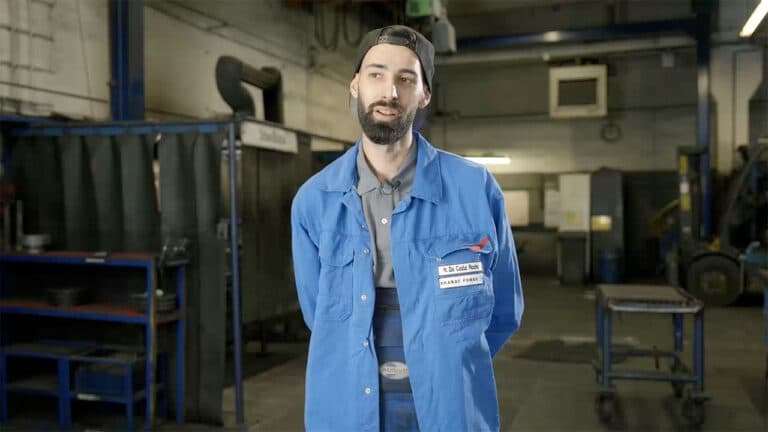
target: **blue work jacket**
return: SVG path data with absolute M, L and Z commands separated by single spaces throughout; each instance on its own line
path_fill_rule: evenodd
M 419 134 L 414 134 L 414 145 L 418 145 L 417 168 L 411 194 L 396 206 L 390 220 L 392 259 L 402 317 L 404 349 L 420 431 L 498 431 L 500 422 L 492 358 L 519 326 L 523 310 L 523 299 L 516 253 L 500 187 L 485 167 L 434 147 Z M 371 237 L 356 186 L 358 180 L 356 157 L 362 146 L 361 141 L 300 187 L 291 206 L 292 246 L 297 291 L 303 317 L 311 332 L 306 378 L 305 425 L 308 431 L 375 431 L 379 429 L 379 367 L 373 341 L 372 322 L 375 300 Z

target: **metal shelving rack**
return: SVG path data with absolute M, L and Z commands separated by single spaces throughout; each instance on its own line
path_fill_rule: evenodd
M 223 133 L 226 137 L 223 147 L 230 154 L 236 154 L 240 144 L 237 139 L 243 118 L 236 117 L 221 120 L 165 122 L 161 123 L 138 121 L 130 121 L 83 123 L 56 122 L 49 119 L 24 127 L 13 128 L 10 134 L 16 138 L 29 137 L 58 137 L 66 135 L 89 136 L 117 136 L 125 134 L 146 136 L 160 134 L 178 134 L 189 133 L 206 134 Z M 240 267 L 240 254 L 230 254 L 232 278 L 232 323 L 234 355 L 234 377 L 236 422 L 240 425 L 244 424 L 244 402 L 242 376 L 242 321 Z M 236 158 L 229 158 L 228 188 L 229 200 L 229 208 L 228 229 L 231 247 L 237 248 L 240 229 L 238 204 L 237 165 Z M 3 164 L 9 164 L 10 144 L 4 147 Z M 0 117 L 0 121 L 21 121 L 26 119 Z M 134 322 L 137 317 L 123 315 L 122 318 Z M 250 122 L 258 122 L 250 118 Z
M 85 252 L 49 252 L 40 254 L 18 253 L 0 254 L 0 316 L 12 314 L 110 322 L 145 326 L 145 385 L 142 391 L 122 397 L 99 397 L 95 395 L 83 395 L 72 391 L 69 381 L 69 366 L 73 362 L 111 363 L 126 367 L 126 385 L 132 377 L 130 362 L 100 358 L 89 354 L 88 347 L 83 345 L 64 347 L 60 344 L 11 345 L 6 343 L 8 339 L 8 327 L 0 329 L 0 388 L 0 422 L 7 422 L 8 392 L 22 392 L 59 396 L 59 419 L 62 427 L 69 426 L 71 422 L 71 403 L 73 399 L 84 400 L 96 400 L 126 404 L 129 426 L 131 428 L 133 403 L 142 399 L 146 400 L 146 428 L 150 429 L 153 423 L 155 411 L 155 397 L 158 390 L 166 391 L 167 381 L 163 375 L 160 386 L 155 383 L 155 367 L 158 359 L 157 344 L 157 325 L 174 322 L 176 326 L 176 408 L 176 420 L 180 425 L 183 421 L 184 393 L 184 342 L 185 314 L 184 277 L 186 260 L 165 262 L 165 269 L 176 269 L 176 310 L 166 313 L 157 313 L 156 308 L 156 297 L 158 258 L 155 254 L 137 253 L 117 253 L 104 257 Z M 66 307 L 55 306 L 41 301 L 16 300 L 7 298 L 8 287 L 6 272 L 12 271 L 14 265 L 23 263 L 45 265 L 96 266 L 119 268 L 140 268 L 145 270 L 145 284 L 147 296 L 147 310 L 143 313 L 126 306 L 100 303 Z M 56 359 L 59 364 L 53 391 L 49 382 L 9 383 L 7 375 L 7 358 L 12 356 Z M 164 368 L 160 368 L 161 374 L 165 375 Z

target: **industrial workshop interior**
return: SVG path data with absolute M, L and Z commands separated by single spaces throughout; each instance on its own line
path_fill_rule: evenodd
M 768 431 L 768 0 L 0 0 L 0 431 L 10 431 L 514 431 Z

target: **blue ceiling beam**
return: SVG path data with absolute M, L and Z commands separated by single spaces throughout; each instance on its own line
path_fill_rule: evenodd
M 556 31 L 550 31 L 539 33 L 517 34 L 509 35 L 458 39 L 457 44 L 459 51 L 468 49 L 511 48 L 534 45 L 565 43 L 573 43 L 607 41 L 648 36 L 655 36 L 663 34 L 685 34 L 695 37 L 697 26 L 696 18 L 637 23 L 616 24 L 603 27 Z

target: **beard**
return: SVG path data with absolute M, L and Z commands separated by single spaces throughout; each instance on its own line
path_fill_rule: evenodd
M 358 118 L 363 132 L 373 143 L 381 145 L 389 145 L 401 139 L 411 129 L 416 114 L 416 110 L 410 111 L 404 111 L 400 104 L 394 101 L 387 102 L 383 101 L 376 102 L 370 105 L 366 111 L 363 101 L 358 97 L 357 104 L 357 108 Z M 390 121 L 380 122 L 374 119 L 374 109 L 379 106 L 395 110 L 399 113 L 398 117 Z

